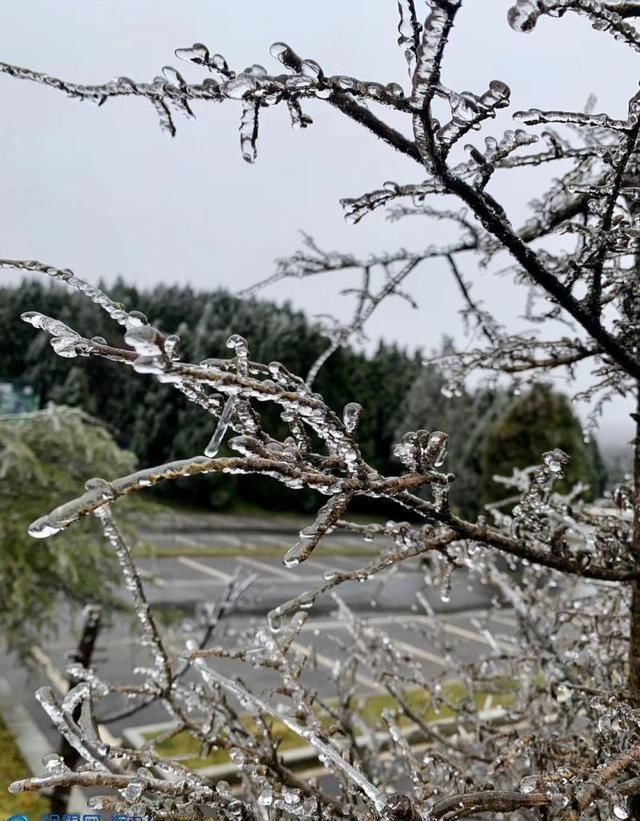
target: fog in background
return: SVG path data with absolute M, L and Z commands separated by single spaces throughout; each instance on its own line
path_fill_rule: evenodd
M 0 75 L 0 166 L 4 191 L 0 206 L 0 256 L 36 259 L 72 269 L 90 281 L 119 275 L 140 286 L 178 282 L 208 289 L 223 286 L 235 292 L 272 273 L 274 259 L 291 253 L 300 244 L 297 228 L 311 233 L 323 248 L 363 253 L 405 247 L 418 250 L 443 237 L 443 227 L 415 218 L 389 224 L 381 211 L 354 227 L 344 221 L 338 199 L 363 193 L 387 180 L 419 182 L 420 168 L 318 100 L 304 105 L 315 124 L 302 132 L 292 131 L 285 106 L 263 111 L 257 165 L 248 166 L 239 151 L 237 101 L 195 105 L 196 120 L 177 119 L 178 133 L 174 140 L 160 131 L 153 107 L 139 99 L 117 99 L 98 107 L 68 99 L 58 92 Z M 280 70 L 269 54 L 270 43 L 283 40 L 305 57 L 316 59 L 327 72 L 407 85 L 408 73 L 398 45 L 396 0 L 325 0 L 322 4 L 285 0 L 226 2 L 219 0 L 141 0 L 126 3 L 104 0 L 6 0 L 0 5 L 1 59 L 79 82 L 98 83 L 123 74 L 144 82 L 172 63 L 191 81 L 204 74 L 175 58 L 174 49 L 200 41 L 224 55 L 233 69 L 259 62 L 270 70 Z M 637 58 L 628 47 L 590 29 L 586 21 L 571 14 L 560 20 L 544 19 L 530 35 L 515 34 L 506 23 L 507 0 L 465 0 L 446 57 L 443 82 L 450 87 L 482 92 L 493 78 L 509 83 L 514 110 L 532 107 L 579 110 L 593 92 L 611 116 L 625 117 L 627 101 L 637 87 Z M 416 311 L 397 298 L 382 306 L 368 329 L 372 345 L 380 338 L 428 351 L 438 346 L 444 333 L 462 340 L 459 296 L 443 263 L 424 263 L 408 284 L 422 310 Z M 281 283 L 262 292 L 265 298 L 289 301 L 309 314 L 330 313 L 347 318 L 351 303 L 337 292 L 353 283 L 339 273 L 326 277 Z M 520 328 L 525 294 L 505 279 L 477 271 L 472 256 L 462 263 L 464 275 L 476 283 L 472 293 L 512 329 Z M 542 192 L 549 178 L 536 170 L 501 175 L 492 189 L 508 206 L 509 215 L 516 226 L 525 218 L 527 202 Z M 631 436 L 627 402 L 619 400 L 609 405 L 602 424 L 602 439 L 622 443 Z M 483 133 L 498 135 L 512 125 L 509 114 L 489 124 Z M 474 133 L 467 140 L 481 146 L 482 138 Z M 586 371 L 578 385 L 588 384 Z

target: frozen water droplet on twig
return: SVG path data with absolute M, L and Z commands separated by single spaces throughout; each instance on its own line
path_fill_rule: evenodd
M 270 52 L 271 56 L 290 69 L 297 71 L 302 61 L 292 48 L 285 43 L 281 42 L 275 42 L 270 48 Z
M 194 64 L 209 66 L 210 55 L 209 50 L 203 43 L 195 43 L 189 48 L 179 48 L 174 51 L 177 58 L 194 63 Z
M 352 402 L 345 405 L 343 413 L 343 423 L 348 433 L 353 433 L 357 427 L 363 411 L 362 406 L 358 403 Z

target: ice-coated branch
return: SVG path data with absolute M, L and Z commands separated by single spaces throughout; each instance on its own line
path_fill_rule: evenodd
M 412 124 L 415 143 L 423 163 L 428 171 L 432 171 L 437 163 L 437 148 L 435 142 L 435 125 L 431 112 L 431 104 L 440 82 L 441 66 L 449 34 L 452 28 L 456 14 L 460 7 L 460 0 L 435 0 L 429 4 L 429 13 L 425 22 L 417 52 L 416 67 L 413 75 L 411 100 L 413 109 Z
M 510 252 L 529 277 L 540 286 L 592 336 L 618 365 L 635 378 L 640 374 L 638 360 L 598 321 L 593 299 L 585 304 L 573 297 L 570 290 L 547 267 L 541 257 L 523 243 L 511 228 L 502 210 L 491 196 L 466 182 L 459 170 L 448 169 L 445 161 L 446 149 L 438 148 L 435 121 L 431 123 L 430 104 L 437 94 L 450 104 L 454 120 L 476 124 L 478 112 L 507 102 L 506 86 L 493 85 L 486 102 L 465 92 L 449 91 L 439 81 L 445 46 L 460 3 L 441 0 L 431 3 L 430 12 L 421 31 L 411 97 L 405 98 L 401 88 L 392 84 L 385 86 L 340 75 L 330 76 L 315 61 L 301 57 L 285 44 L 275 44 L 271 52 L 290 73 L 285 75 L 270 75 L 260 66 L 253 66 L 242 72 L 233 72 L 219 55 L 213 55 L 200 43 L 189 50 L 180 50 L 179 56 L 206 68 L 214 74 L 199 85 L 188 85 L 175 70 L 166 69 L 164 78 L 145 85 L 122 79 L 103 86 L 81 86 L 4 64 L 4 72 L 52 86 L 79 98 L 102 99 L 127 94 L 147 97 L 165 112 L 172 106 L 190 111 L 190 102 L 195 99 L 240 100 L 244 108 L 247 129 L 242 129 L 242 140 L 250 144 L 253 157 L 257 129 L 253 116 L 262 107 L 284 101 L 297 103 L 304 96 L 316 96 L 327 100 L 381 138 L 426 165 L 434 177 L 425 184 L 371 194 L 349 205 L 356 219 L 370 209 L 399 195 L 413 194 L 420 197 L 430 193 L 451 193 L 466 203 L 483 226 L 501 246 Z M 568 10 L 584 12 L 616 28 L 615 14 L 594 0 L 565 0 L 533 6 L 529 1 L 517 4 L 511 14 L 512 24 L 524 29 L 536 15 Z M 358 98 L 373 99 L 412 116 L 416 142 L 409 141 L 357 102 Z M 402 8 L 404 21 L 409 20 L 414 39 L 417 31 L 409 4 Z M 485 156 L 480 165 L 480 178 L 484 184 L 492 172 Z M 246 120 L 248 111 L 253 112 L 251 120 Z
M 438 821 L 451 821 L 477 813 L 505 813 L 526 809 L 544 808 L 552 804 L 552 797 L 544 793 L 528 793 L 492 791 L 462 794 L 443 799 L 437 802 L 430 811 L 430 817 Z
M 86 492 L 73 501 L 65 503 L 34 522 L 30 528 L 30 534 L 36 538 L 46 538 L 52 536 L 71 525 L 79 519 L 94 513 L 102 506 L 122 496 L 163 482 L 205 473 L 247 474 L 252 473 L 270 476 L 294 487 L 310 487 L 329 495 L 340 492 L 356 494 L 370 492 L 377 495 L 392 497 L 399 495 L 428 483 L 446 484 L 447 477 L 434 470 L 399 477 L 359 478 L 347 479 L 315 470 L 300 468 L 278 459 L 244 458 L 233 457 L 212 459 L 204 457 L 195 457 L 191 459 L 179 460 L 152 468 L 144 469 L 108 482 L 104 480 L 91 480 Z
M 281 604 L 269 612 L 270 623 L 277 624 L 289 614 L 299 609 L 311 606 L 320 596 L 333 590 L 346 582 L 355 581 L 363 582 L 410 559 L 437 551 L 446 552 L 446 547 L 458 538 L 456 530 L 449 527 L 434 530 L 430 527 L 412 527 L 406 523 L 392 523 L 388 526 L 372 525 L 360 526 L 360 531 L 370 538 L 380 535 L 391 537 L 396 548 L 386 551 L 383 555 L 362 566 L 346 571 L 326 571 L 323 582 L 314 589 L 308 590 Z M 335 525 L 358 533 L 359 526 L 345 521 L 337 521 Z
M 333 766 L 337 772 L 343 773 L 353 785 L 364 793 L 380 816 L 384 818 L 387 801 L 383 792 L 372 784 L 356 769 L 343 759 L 338 750 L 324 740 L 312 729 L 304 726 L 283 712 L 278 711 L 245 688 L 239 683 L 224 676 L 209 666 L 203 658 L 196 657 L 194 663 L 196 669 L 207 683 L 221 686 L 237 697 L 239 701 L 254 712 L 266 713 L 278 718 L 291 730 L 315 748 L 322 763 Z M 188 645 L 188 649 L 194 651 L 195 647 Z
M 408 472 L 399 477 L 381 477 L 364 462 L 355 439 L 361 410 L 356 403 L 348 404 L 341 420 L 318 396 L 310 394 L 304 381 L 287 372 L 279 363 L 261 366 L 250 362 L 246 340 L 234 334 L 228 341 L 235 354 L 232 360 L 206 360 L 199 367 L 167 357 L 162 337 L 139 313 L 126 321 L 125 339 L 135 350 L 134 368 L 167 381 L 202 387 L 210 384 L 227 397 L 225 425 L 232 419 L 242 434 L 229 441 L 230 447 L 242 453 L 241 457 L 194 457 L 139 471 L 111 482 L 91 479 L 83 495 L 33 522 L 29 533 L 39 538 L 54 535 L 80 518 L 99 511 L 120 496 L 165 481 L 203 473 L 254 474 L 270 476 L 293 488 L 310 487 L 330 497 L 314 526 L 302 536 L 285 561 L 303 561 L 315 547 L 324 533 L 338 522 L 352 496 L 370 496 L 395 501 L 430 521 L 450 526 L 460 539 L 470 539 L 544 566 L 601 579 L 634 579 L 635 570 L 624 563 L 617 567 L 602 566 L 590 556 L 588 563 L 564 549 L 557 554 L 553 531 L 531 526 L 526 514 L 523 521 L 526 529 L 540 542 L 536 545 L 460 519 L 451 511 L 448 498 L 451 476 L 438 471 L 446 455 L 447 436 L 444 432 L 410 431 L 393 450 Z M 291 421 L 294 438 L 281 444 L 264 433 L 250 403 L 272 401 L 280 405 Z M 295 425 L 307 425 L 325 442 L 327 456 L 309 453 Z M 430 485 L 434 501 L 427 502 L 413 495 L 415 490 Z M 63 333 L 53 319 L 39 320 L 39 325 L 54 334 Z M 535 502 L 546 517 L 548 493 Z M 79 334 L 71 347 L 85 344 Z M 267 374 L 275 379 L 260 379 L 253 375 Z M 531 507 L 525 494 L 524 512 Z M 69 346 L 64 346 L 64 355 L 68 355 Z M 64 335 L 72 332 L 64 326 Z M 99 355 L 100 351 L 86 350 Z
M 624 16 L 615 10 L 617 4 L 609 4 L 600 0 L 519 0 L 510 9 L 508 13 L 508 22 L 516 31 L 525 32 L 531 31 L 536 25 L 540 17 L 547 15 L 557 17 L 569 11 L 585 16 L 591 21 L 593 26 L 599 30 L 608 32 L 615 38 L 622 41 L 640 51 L 640 36 L 635 28 L 625 21 L 624 17 L 634 16 L 628 13 Z M 626 12 L 630 11 L 628 3 Z
M 398 0 L 398 7 L 399 17 L 398 30 L 399 36 L 397 44 L 404 48 L 404 53 L 411 73 L 415 64 L 416 57 L 420 43 L 420 38 L 422 26 L 418 20 L 418 16 L 416 10 L 414 0 Z
M 135 608 L 135 612 L 143 633 L 143 642 L 151 649 L 154 659 L 154 667 L 158 682 L 158 690 L 162 694 L 170 688 L 173 677 L 170 662 L 168 658 L 152 611 L 144 592 L 143 586 L 127 545 L 114 520 L 109 504 L 107 503 L 96 508 L 93 513 L 101 526 L 105 537 L 116 552 L 127 591 Z M 91 490 L 104 489 L 108 498 L 110 491 L 109 484 L 100 479 L 89 480 Z
M 559 368 L 570 369 L 579 362 L 597 357 L 601 352 L 597 346 L 593 346 L 579 339 L 564 338 L 557 340 L 542 340 L 532 337 L 514 334 L 497 336 L 494 347 L 480 348 L 444 354 L 440 356 L 432 357 L 430 361 L 437 365 L 447 374 L 448 382 L 447 392 L 453 395 L 471 373 L 483 371 L 488 373 L 517 375 L 530 372 L 537 373 L 549 372 Z
M 222 619 L 233 611 L 235 605 L 255 582 L 257 578 L 257 574 L 249 574 L 241 578 L 234 577 L 226 587 L 220 598 L 216 600 L 213 606 L 206 609 L 207 615 L 207 620 L 198 642 L 200 648 L 207 647 Z M 98 724 L 106 724 L 126 719 L 136 714 L 149 705 L 157 701 L 160 696 L 156 694 L 145 694 L 131 706 L 123 709 L 113 711 L 97 718 Z M 172 677 L 173 681 L 178 681 L 191 670 L 188 662 L 184 661 L 174 671 Z

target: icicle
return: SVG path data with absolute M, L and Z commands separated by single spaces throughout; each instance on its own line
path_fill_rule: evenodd
M 161 130 L 166 132 L 170 136 L 174 138 L 177 132 L 171 112 L 168 106 L 162 98 L 158 96 L 158 97 L 148 97 L 156 112 Z
M 257 155 L 257 144 L 259 121 L 259 113 L 260 103 L 253 100 L 247 100 L 243 102 L 240 124 L 240 132 L 241 148 L 243 159 L 249 163 L 253 163 L 256 159 Z
M 247 342 L 245 338 L 237 334 L 233 334 L 226 340 L 226 347 L 234 350 L 236 355 L 236 361 L 235 365 L 237 373 L 242 376 L 248 376 L 248 360 L 249 352 Z
M 460 5 L 460 0 L 448 0 L 446 8 L 437 2 L 429 2 L 430 12 L 424 25 L 421 38 L 417 52 L 417 61 L 416 70 L 413 77 L 413 92 L 414 102 L 421 108 L 425 96 L 431 91 L 431 86 L 435 79 L 435 71 L 437 70 L 442 41 L 447 35 L 448 29 Z
M 448 438 L 447 434 L 441 431 L 430 432 L 424 430 L 406 432 L 400 442 L 394 446 L 392 453 L 411 471 L 424 472 L 436 467 L 440 467 L 444 463 Z
M 204 451 L 206 457 L 213 458 L 217 455 L 225 435 L 234 412 L 237 400 L 233 397 L 229 397 L 226 401 L 215 430 L 207 446 Z
M 287 104 L 290 116 L 292 128 L 301 129 L 306 127 L 313 123 L 313 121 L 311 117 L 302 111 L 302 110 L 299 100 L 292 98 L 287 99 Z
M 219 450 L 234 413 L 240 413 L 244 403 L 239 401 L 236 397 L 231 396 L 226 401 L 219 418 L 217 426 L 204 452 L 207 457 L 212 458 L 216 456 Z M 226 346 L 234 350 L 236 355 L 235 365 L 236 373 L 241 376 L 248 376 L 248 358 L 249 354 L 247 342 L 243 337 L 237 334 L 233 334 L 227 339 Z M 246 427 L 251 425 L 251 420 L 245 412 L 242 417 Z

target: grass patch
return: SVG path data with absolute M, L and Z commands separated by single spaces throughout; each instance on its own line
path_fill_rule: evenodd
M 205 756 L 200 755 L 201 747 L 199 742 L 187 732 L 182 732 L 156 746 L 157 753 L 164 758 L 178 758 L 187 766 L 194 769 L 230 764 L 228 752 L 221 750 L 212 752 Z M 456 707 L 466 699 L 467 691 L 461 683 L 453 681 L 444 684 L 442 697 L 453 706 L 435 706 L 425 688 L 408 691 L 405 697 L 408 704 L 426 723 L 431 723 L 456 718 Z M 380 693 L 357 698 L 356 709 L 371 729 L 382 728 L 381 721 L 383 711 L 400 709 L 399 703 L 392 695 Z M 480 692 L 475 695 L 476 708 L 480 710 L 484 707 L 488 696 L 491 695 L 493 707 L 509 707 L 513 702 L 518 685 L 515 680 L 498 680 L 491 692 Z M 277 719 L 271 721 L 273 738 L 280 739 L 280 752 L 305 748 L 309 744 Z M 251 733 L 255 733 L 256 727 L 254 719 L 246 715 L 242 717 L 243 723 Z M 399 719 L 400 728 L 409 728 L 413 722 L 405 715 Z M 145 741 L 151 741 L 162 733 L 155 731 L 144 734 Z M 320 722 L 327 728 L 333 721 L 324 713 Z M 335 702 L 329 702 L 330 706 L 335 706 Z
M 452 706 L 438 706 L 432 703 L 431 695 L 424 689 L 409 690 L 404 696 L 406 703 L 426 724 L 456 718 L 457 710 L 467 698 L 467 690 L 460 682 L 450 681 L 443 686 L 441 697 Z M 361 698 L 357 711 L 372 728 L 378 725 L 385 710 L 399 710 L 400 706 L 397 700 L 389 694 L 376 694 Z M 489 695 L 493 707 L 509 707 L 514 701 L 514 693 L 518 687 L 517 682 L 502 679 L 495 682 L 495 690 L 478 692 L 474 697 L 475 707 L 479 711 L 485 707 Z M 413 722 L 406 715 L 400 715 L 399 726 L 405 728 L 411 726 Z
M 13 736 L 0 717 L 0 817 L 4 818 L 16 814 L 24 814 L 30 817 L 40 818 L 50 812 L 50 806 L 48 800 L 36 793 L 24 793 L 16 795 L 10 795 L 7 791 L 10 784 L 15 781 L 29 777 L 31 774 L 19 751 Z
M 291 545 L 285 545 L 281 548 L 271 547 L 243 546 L 239 548 L 189 545 L 177 547 L 158 547 L 148 543 L 144 543 L 134 549 L 135 558 L 177 558 L 182 556 L 197 558 L 231 558 L 244 556 L 258 558 L 281 558 Z M 380 555 L 379 551 L 371 548 L 360 547 L 332 548 L 322 548 L 322 557 L 352 557 L 365 559 Z
M 164 759 L 178 758 L 186 766 L 195 769 L 232 763 L 227 751 L 221 750 L 213 751 L 206 756 L 200 756 L 201 746 L 195 737 L 184 731 L 159 744 L 156 748 L 157 753 Z M 303 747 L 307 744 L 302 739 L 279 720 L 273 720 L 272 725 L 272 736 L 280 741 L 279 750 L 284 751 Z M 241 720 L 250 732 L 255 733 L 256 727 L 254 720 L 245 715 Z M 151 740 L 161 733 L 155 732 L 143 734 L 146 741 Z

